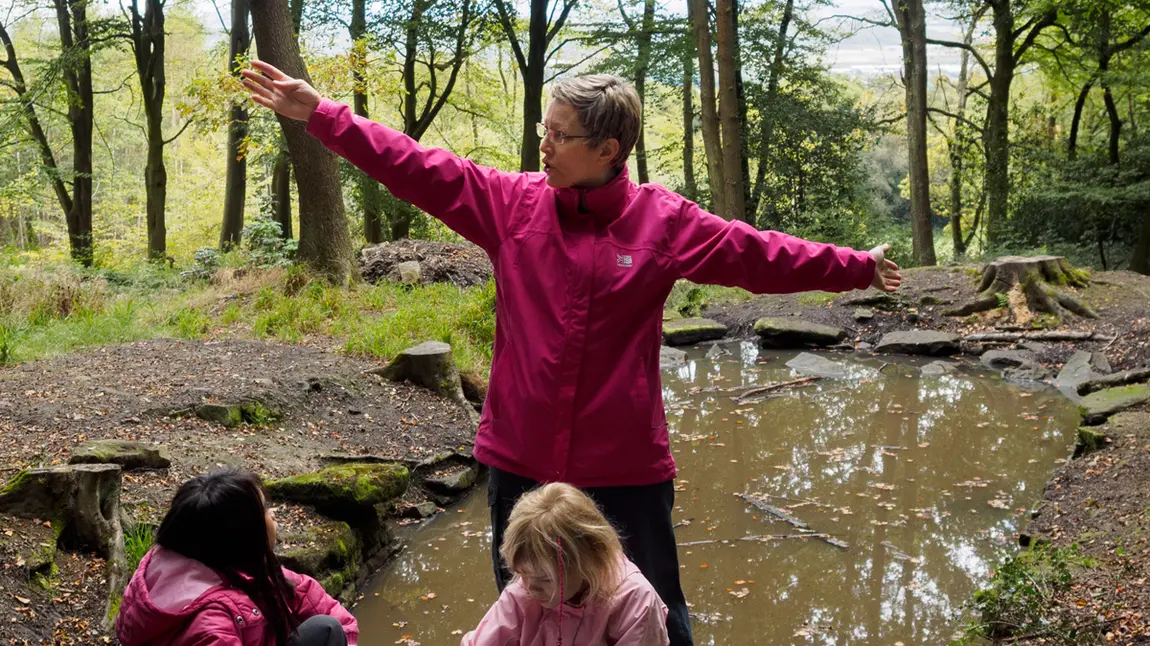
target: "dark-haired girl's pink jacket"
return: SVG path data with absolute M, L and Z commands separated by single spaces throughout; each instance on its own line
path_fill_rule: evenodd
M 608 184 L 596 189 L 551 189 L 543 173 L 509 173 L 483 167 L 443 150 L 426 149 L 403 134 L 352 114 L 348 107 L 325 99 L 306 124 L 310 133 L 384 185 L 396 196 L 411 202 L 485 250 L 493 263 L 497 292 L 497 324 L 490 384 L 476 440 L 475 457 L 485 464 L 539 481 L 562 481 L 581 487 L 643 485 L 672 480 L 676 470 L 669 448 L 659 374 L 662 310 L 674 282 L 682 277 L 700 283 L 742 287 L 756 293 L 864 289 L 873 281 L 875 262 L 870 254 L 766 231 L 708 214 L 684 197 L 657 185 L 634 186 L 625 171 Z
M 274 633 L 259 609 L 245 593 L 230 586 L 213 570 L 200 562 L 158 547 L 152 549 L 141 562 L 125 591 L 116 622 L 117 639 L 125 646 L 267 646 Z M 358 642 L 357 621 L 340 603 L 326 593 L 315 579 L 285 569 L 283 574 L 296 589 L 290 606 L 299 623 L 315 615 L 330 615 L 340 622 L 352 646 Z

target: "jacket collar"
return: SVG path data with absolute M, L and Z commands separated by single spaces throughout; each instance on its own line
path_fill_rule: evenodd
M 602 226 L 606 226 L 619 217 L 632 200 L 637 187 L 631 182 L 626 166 L 613 179 L 603 186 L 594 188 L 565 188 L 555 189 L 556 199 L 561 217 L 581 218 L 591 216 Z

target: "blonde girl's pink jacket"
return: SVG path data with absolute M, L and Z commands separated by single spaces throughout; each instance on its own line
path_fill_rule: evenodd
M 257 607 L 246 594 L 228 585 L 214 570 L 199 562 L 158 546 L 152 549 L 141 562 L 125 591 L 116 623 L 117 639 L 125 646 L 266 646 L 274 633 Z M 358 628 L 356 620 L 340 603 L 326 593 L 315 579 L 285 569 L 285 577 L 296 587 L 290 608 L 301 622 L 315 615 L 330 615 L 339 621 L 352 646 L 358 642 Z
M 625 170 L 607 185 L 595 189 L 551 188 L 543 173 L 500 172 L 442 150 L 425 148 L 400 132 L 354 115 L 347 106 L 324 99 L 307 123 L 309 133 L 384 185 L 396 196 L 412 203 L 486 251 L 495 269 L 497 323 L 490 383 L 475 444 L 474 456 L 485 464 L 542 482 L 561 481 L 581 487 L 648 485 L 671 480 L 676 472 L 668 441 L 659 370 L 663 305 L 676 280 L 683 278 L 699 283 L 741 287 L 755 293 L 865 289 L 873 279 L 875 262 L 869 253 L 804 240 L 711 215 L 686 198 L 655 184 L 633 185 Z
M 609 600 L 591 600 L 579 606 L 562 605 L 562 624 L 557 609 L 547 609 L 531 598 L 518 579 L 511 583 L 473 631 L 463 637 L 461 646 L 552 646 L 561 643 L 567 646 L 666 646 L 669 642 L 665 624 L 667 609 L 651 585 L 631 561 L 625 561 L 622 581 Z

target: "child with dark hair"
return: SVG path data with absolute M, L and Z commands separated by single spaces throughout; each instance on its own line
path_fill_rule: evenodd
M 358 636 L 357 621 L 313 579 L 282 567 L 274 553 L 277 525 L 257 475 L 231 470 L 194 477 L 179 488 L 156 535 L 156 546 L 142 559 L 125 592 L 116 624 L 117 637 L 126 646 L 354 646 Z

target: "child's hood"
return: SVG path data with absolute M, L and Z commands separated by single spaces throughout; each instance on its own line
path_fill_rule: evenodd
M 155 547 L 145 556 L 125 591 L 116 624 L 118 638 L 126 646 L 131 646 L 170 639 L 188 624 L 192 616 L 215 597 L 214 593 L 226 591 L 223 579 L 213 570 L 202 563 L 161 547 Z

